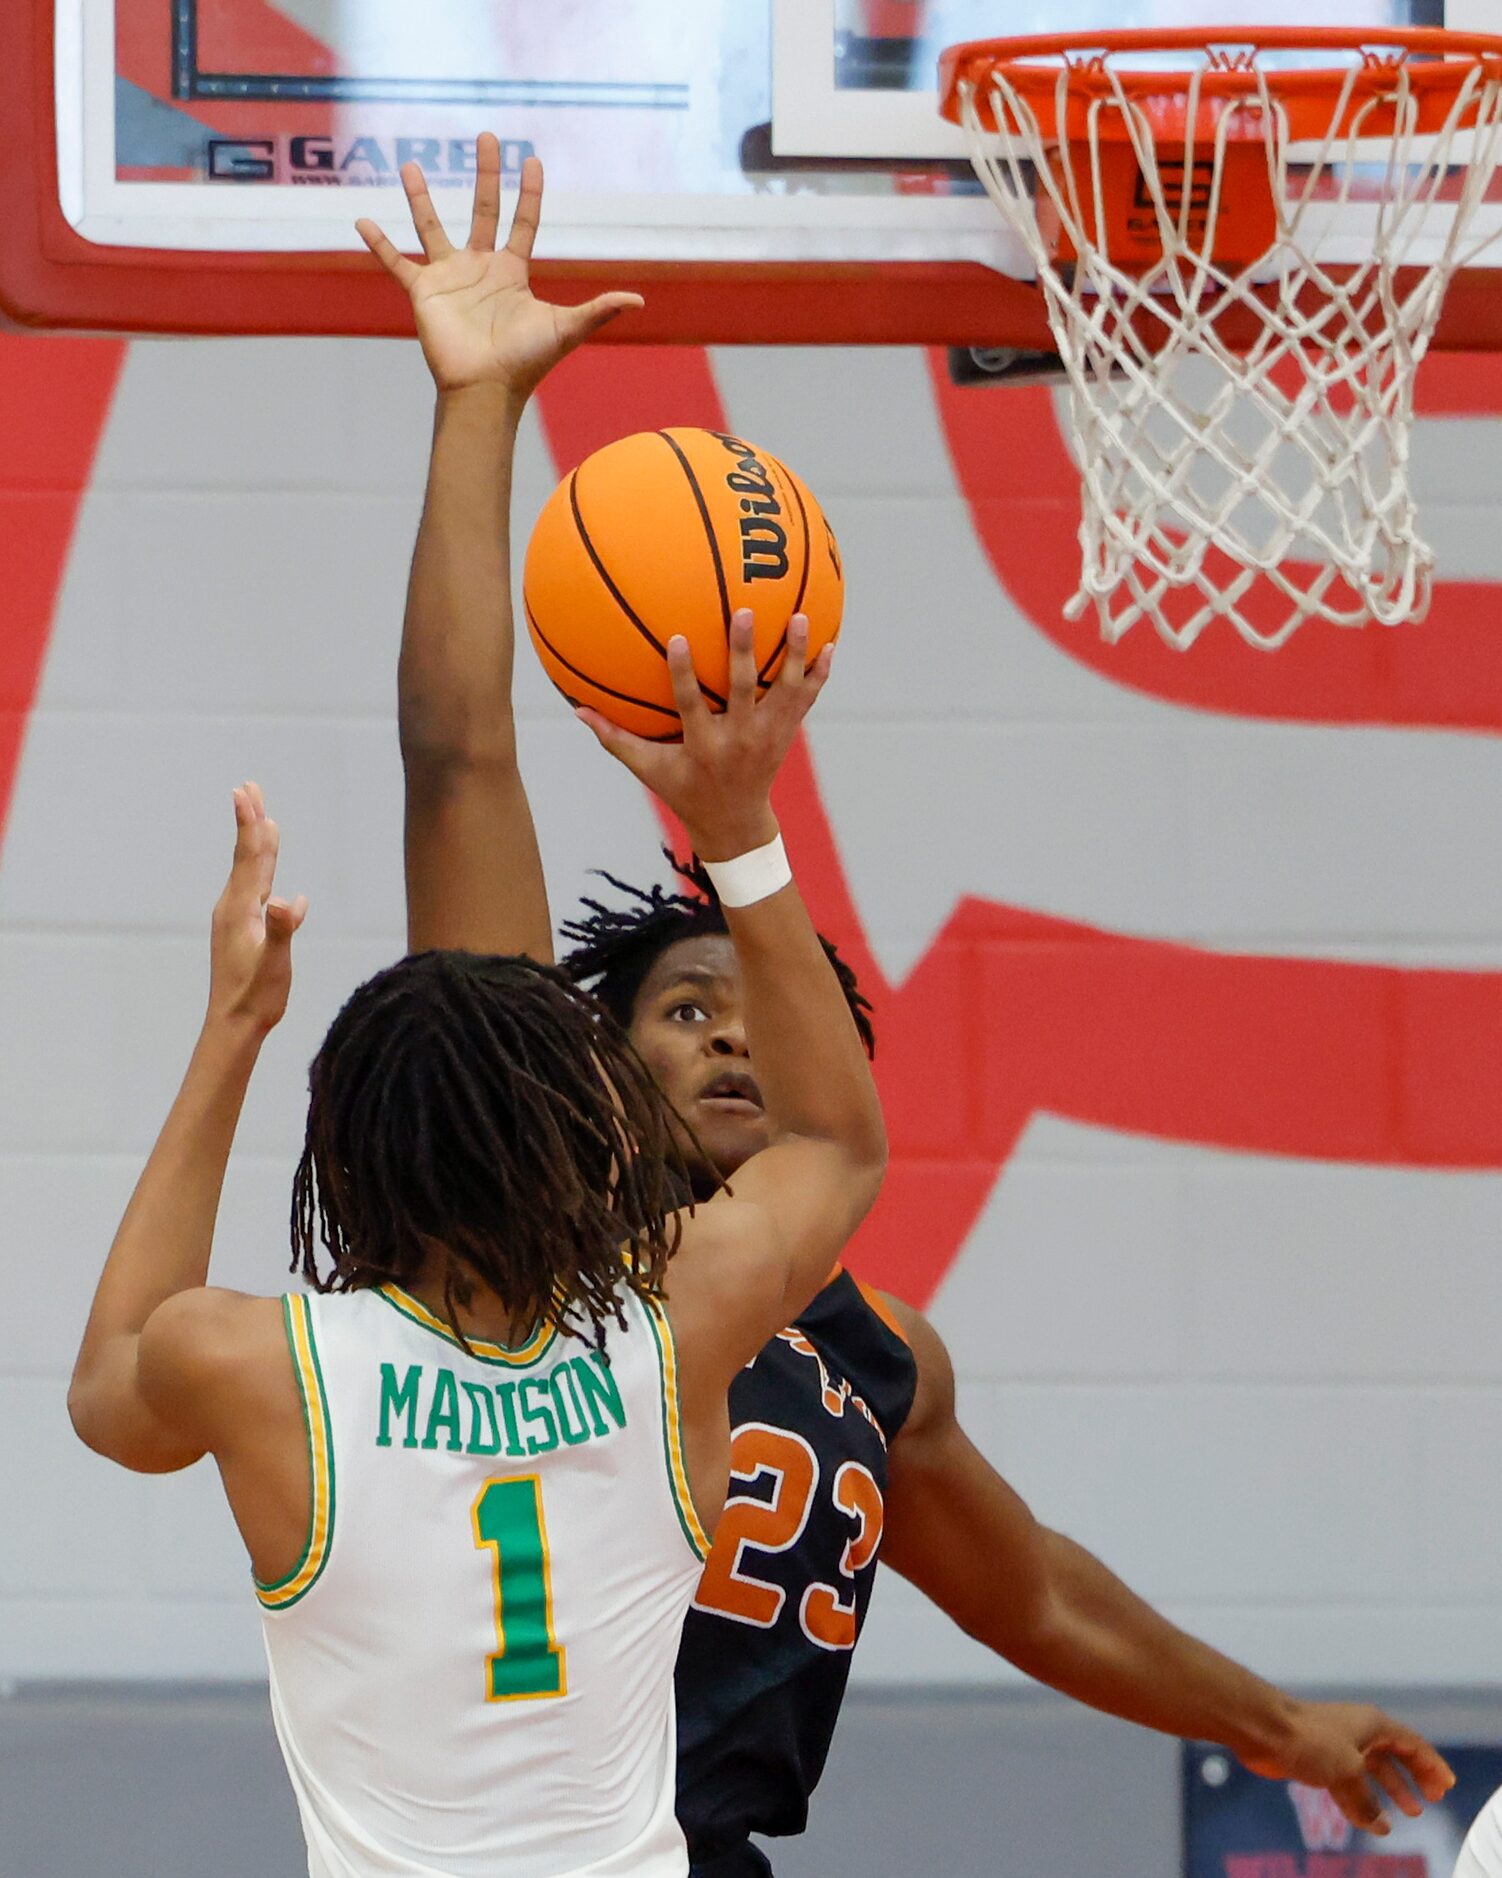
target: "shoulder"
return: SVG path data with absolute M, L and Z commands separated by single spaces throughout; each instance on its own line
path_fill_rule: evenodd
M 912 1407 L 897 1440 L 910 1443 L 954 1423 L 956 1407 L 956 1385 L 952 1359 L 939 1333 L 922 1312 L 887 1293 L 862 1285 L 860 1289 L 867 1302 L 907 1343 L 913 1356 L 918 1377 Z
M 177 1293 L 156 1308 L 141 1331 L 138 1359 L 139 1384 L 150 1406 L 179 1426 L 192 1428 L 209 1448 L 216 1447 L 219 1432 L 247 1400 L 288 1367 L 283 1300 L 206 1287 Z
M 239 1361 L 283 1336 L 284 1306 L 282 1298 L 257 1296 L 217 1287 L 201 1287 L 177 1293 L 157 1306 L 142 1329 L 142 1360 L 165 1373 L 187 1374 Z

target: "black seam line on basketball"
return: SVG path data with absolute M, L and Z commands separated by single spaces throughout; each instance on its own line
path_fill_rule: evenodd
M 792 609 L 793 614 L 800 612 L 805 595 L 810 565 L 811 549 L 809 525 L 806 510 L 791 475 L 783 465 L 790 489 L 797 506 L 803 530 L 803 562 L 799 590 Z M 758 687 L 763 690 L 771 688 L 768 674 L 784 651 L 787 641 L 787 629 L 784 628 L 767 659 L 758 671 L 757 679 Z
M 723 564 L 712 521 L 699 482 L 685 454 L 666 431 L 656 432 L 670 448 L 680 464 L 689 483 L 704 526 L 706 538 L 713 563 L 722 609 L 722 621 L 727 643 L 731 620 L 731 613 L 728 590 Z
M 785 649 L 787 641 L 787 629 L 785 628 L 779 637 L 773 649 L 757 674 L 757 685 L 760 690 L 769 690 L 774 682 L 768 675 Z
M 659 734 L 651 734 L 640 732 L 631 733 L 641 741 L 656 744 L 678 743 L 682 741 L 681 728 L 679 732 L 667 732 Z M 556 679 L 548 678 L 551 684 L 560 697 L 574 709 L 591 708 L 584 705 L 583 701 L 575 697 L 561 686 Z
M 597 691 L 617 700 L 665 717 L 677 718 L 678 714 L 672 709 L 615 689 L 594 678 L 573 664 L 558 650 L 541 630 L 524 593 L 523 598 L 524 611 L 529 627 L 552 658 L 566 670 Z
M 803 561 L 799 588 L 792 610 L 793 615 L 801 612 L 807 589 L 811 555 L 810 527 L 807 513 L 796 482 L 793 478 L 791 472 L 787 472 L 788 484 L 797 507 L 803 531 Z
M 666 649 L 634 611 L 616 585 L 598 555 L 580 512 L 576 489 L 578 470 L 569 479 L 569 497 L 572 514 L 582 543 L 591 562 L 607 590 L 633 626 L 661 657 L 666 658 Z M 699 690 L 708 700 L 724 709 L 727 703 L 725 698 L 699 680 Z

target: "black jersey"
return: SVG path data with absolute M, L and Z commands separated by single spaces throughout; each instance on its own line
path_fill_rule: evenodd
M 848 1273 L 839 1272 L 792 1328 L 769 1343 L 729 1391 L 733 1439 L 730 1490 L 711 1556 L 688 1617 L 677 1664 L 678 1812 L 696 1869 L 723 1859 L 726 1876 L 769 1869 L 747 1843 L 747 1834 L 794 1835 L 806 1825 L 808 1797 L 820 1778 L 847 1682 L 851 1655 L 869 1604 L 888 1476 L 887 1449 L 911 1410 L 917 1369 L 909 1347 Z

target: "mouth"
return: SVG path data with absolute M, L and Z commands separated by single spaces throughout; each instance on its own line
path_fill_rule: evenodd
M 713 1078 L 698 1094 L 697 1101 L 715 1112 L 749 1118 L 760 1118 L 764 1112 L 764 1105 L 757 1083 L 747 1072 L 725 1070 Z

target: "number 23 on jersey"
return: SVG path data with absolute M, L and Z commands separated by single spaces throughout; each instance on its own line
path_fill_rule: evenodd
M 694 1602 L 698 1609 L 741 1623 L 767 1629 L 777 1621 L 787 1597 L 783 1588 L 746 1570 L 745 1553 L 777 1554 L 791 1550 L 805 1530 L 819 1485 L 819 1462 L 811 1445 L 796 1433 L 761 1423 L 746 1423 L 735 1431 L 731 1460 L 731 1480 L 753 1484 L 771 1478 L 770 1498 L 737 1493 L 729 1495 Z M 849 1651 L 856 1641 L 857 1612 L 854 1586 L 857 1574 L 873 1563 L 880 1544 L 884 1513 L 882 1494 L 871 1472 L 857 1461 L 846 1461 L 837 1469 L 830 1489 L 834 1503 L 855 1527 L 838 1562 L 839 1586 L 818 1582 L 806 1586 L 799 1608 L 799 1624 L 810 1641 L 829 1651 Z

